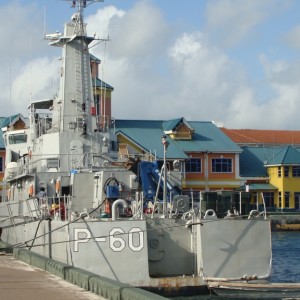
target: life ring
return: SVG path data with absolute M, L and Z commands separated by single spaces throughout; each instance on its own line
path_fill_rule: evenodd
M 107 200 L 106 198 L 104 207 L 105 213 L 106 213 L 110 215 L 111 213 L 111 207 L 110 203 L 108 199 Z
M 61 184 L 60 180 L 58 179 L 57 178 L 55 186 L 55 190 L 57 194 L 60 192 Z
M 28 192 L 29 197 L 32 197 L 34 194 L 34 188 L 32 183 L 29 185 Z

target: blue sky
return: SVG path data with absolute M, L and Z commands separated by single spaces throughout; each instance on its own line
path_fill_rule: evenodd
M 188 120 L 214 120 L 218 125 L 233 128 L 288 129 L 300 130 L 299 114 L 300 108 L 300 0 L 152 0 L 106 0 L 89 6 L 85 13 L 89 33 L 102 37 L 110 36 L 111 41 L 92 48 L 91 52 L 102 60 L 100 71 L 102 79 L 114 87 L 112 108 L 114 117 L 125 119 L 168 119 L 184 117 Z M 44 27 L 48 33 L 63 31 L 63 24 L 70 19 L 73 12 L 69 3 L 59 0 L 24 0 L 14 1 L 2 0 L 0 6 L 0 16 L 2 20 L 1 34 L 2 38 L 0 60 L 1 116 L 21 112 L 27 116 L 26 108 L 30 98 L 37 99 L 52 97 L 58 87 L 60 49 L 50 48 L 43 39 Z

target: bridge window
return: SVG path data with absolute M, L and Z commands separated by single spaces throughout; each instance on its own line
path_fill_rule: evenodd
M 27 143 L 27 135 L 23 133 L 18 133 L 20 134 L 12 134 L 8 136 L 8 140 L 9 144 L 14 144 Z

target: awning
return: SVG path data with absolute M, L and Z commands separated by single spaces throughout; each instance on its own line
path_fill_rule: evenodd
M 27 108 L 29 109 L 32 106 L 34 106 L 35 109 L 49 109 L 52 105 L 53 107 L 53 99 L 45 99 L 41 100 L 31 101 L 31 102 Z
M 249 191 L 274 191 L 278 189 L 278 188 L 271 184 L 267 183 L 250 183 L 252 184 L 244 185 L 236 189 L 238 191 L 246 191 L 246 186 L 250 187 L 249 188 Z

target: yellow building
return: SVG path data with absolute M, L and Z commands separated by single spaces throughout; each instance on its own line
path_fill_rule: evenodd
M 280 151 L 273 157 L 271 161 L 267 162 L 265 166 L 266 166 L 269 178 L 269 182 L 278 188 L 274 196 L 275 202 L 275 206 L 280 209 L 293 209 L 300 210 L 300 152 L 295 148 L 288 146 Z

